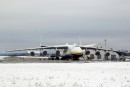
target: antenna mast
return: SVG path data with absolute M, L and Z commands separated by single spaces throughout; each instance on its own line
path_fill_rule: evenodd
M 106 45 L 107 40 L 106 39 L 104 40 L 105 44 L 105 50 L 107 47 L 107 43 Z
M 43 41 L 43 37 L 41 35 L 40 47 L 42 46 Z
M 79 45 L 83 44 L 81 43 L 81 39 L 79 35 Z

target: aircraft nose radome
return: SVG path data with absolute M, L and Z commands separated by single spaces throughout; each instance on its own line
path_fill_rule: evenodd
M 74 50 L 76 51 L 71 51 L 70 54 L 81 55 L 83 55 L 83 51 L 81 50 Z
M 83 55 L 83 52 L 70 52 L 70 54 L 81 55 Z
M 83 55 L 83 52 L 81 48 L 79 47 L 73 47 L 75 48 L 71 49 L 70 54 L 81 55 Z

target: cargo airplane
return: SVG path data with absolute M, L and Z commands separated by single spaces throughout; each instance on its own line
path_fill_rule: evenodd
M 106 52 L 106 56 L 109 56 L 110 55 L 109 51 L 111 51 L 111 49 L 107 49 L 103 48 L 100 46 L 99 45 L 99 44 L 82 45 L 72 44 L 74 45 L 65 44 L 67 45 L 63 45 L 49 46 L 44 46 L 33 48 L 26 49 L 22 49 L 7 51 L 8 52 L 15 52 L 24 51 L 28 51 L 28 55 L 29 54 L 28 56 L 34 56 L 36 55 L 36 52 L 34 51 L 39 50 L 40 52 L 40 56 L 47 56 L 48 54 L 49 53 L 45 50 L 49 49 L 53 49 L 55 50 L 55 54 L 49 56 L 51 57 L 55 57 L 55 59 L 57 59 L 62 58 L 60 59 L 64 60 L 68 59 L 77 60 L 84 55 L 84 54 L 89 55 L 90 53 L 89 49 L 95 50 L 95 55 L 98 55 L 96 56 L 100 55 L 100 50 L 102 50 Z M 26 54 L 22 55 L 20 56 L 26 56 L 24 55 Z

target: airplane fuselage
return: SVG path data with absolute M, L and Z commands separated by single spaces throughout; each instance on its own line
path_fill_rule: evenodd
M 60 50 L 60 55 L 62 58 L 66 58 L 69 59 L 70 58 L 79 59 L 79 57 L 83 56 L 83 50 L 79 47 L 74 45 L 70 45 L 67 47 L 69 48 L 61 51 Z

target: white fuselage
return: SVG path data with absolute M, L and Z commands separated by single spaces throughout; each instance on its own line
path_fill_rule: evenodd
M 61 56 L 72 55 L 79 55 L 77 56 L 82 55 L 83 55 L 83 50 L 79 47 L 75 45 L 70 45 L 69 44 L 68 49 L 62 50 L 60 53 Z

